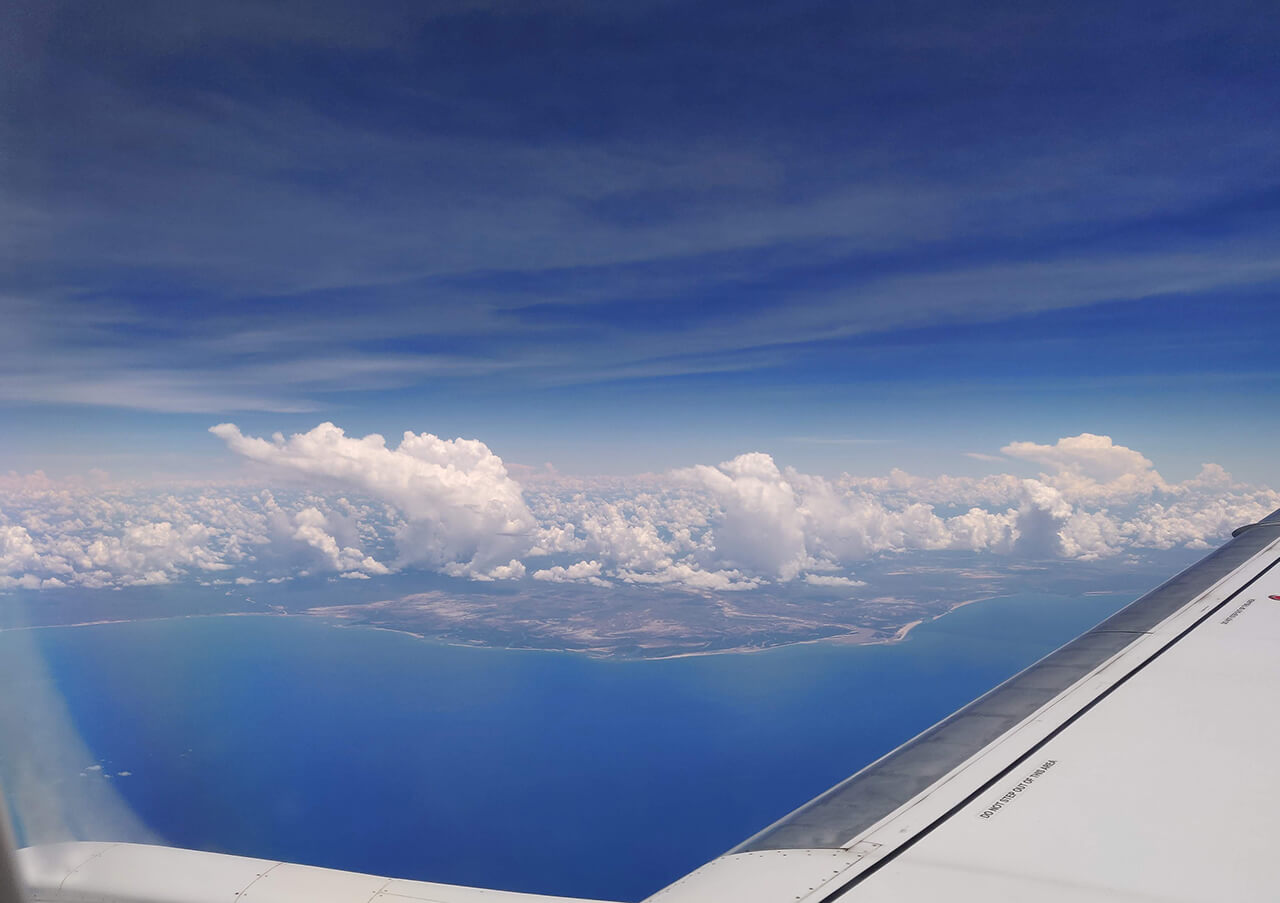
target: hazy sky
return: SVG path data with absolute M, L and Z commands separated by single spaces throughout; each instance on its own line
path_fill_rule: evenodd
M 813 473 L 985 473 L 992 465 L 963 454 L 1096 432 L 1148 454 L 1170 479 L 1188 479 L 1208 460 L 1254 482 L 1276 481 L 1280 320 L 1280 17 L 1274 3 L 658 2 L 213 3 L 167 0 L 155 3 L 13 3 L 3 41 L 3 284 L 0 291 L 0 470 L 196 476 L 232 474 L 240 465 L 207 427 L 230 420 L 254 436 L 306 431 L 327 419 L 353 435 L 410 430 L 479 438 L 507 462 L 584 473 L 656 472 L 761 451 Z

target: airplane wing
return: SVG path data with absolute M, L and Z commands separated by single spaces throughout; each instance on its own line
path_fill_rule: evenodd
M 730 851 L 649 898 L 650 903 L 910 903 L 914 901 L 1179 901 L 1280 899 L 1280 875 L 1273 850 L 1280 835 L 1280 721 L 1280 516 L 1280 512 L 1240 529 L 1226 545 L 1067 645 Z M 405 881 L 146 845 L 77 843 L 19 850 L 17 864 L 34 900 L 58 901 L 222 903 L 233 900 L 362 903 L 383 898 L 453 903 L 545 903 L 560 899 Z

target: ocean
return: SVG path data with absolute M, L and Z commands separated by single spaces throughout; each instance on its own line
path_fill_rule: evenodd
M 32 643 L 80 736 L 73 753 L 49 757 L 48 792 L 106 781 L 156 839 L 174 845 L 442 882 L 618 900 L 638 900 L 739 842 L 1120 608 L 1132 595 L 1046 596 L 1013 596 L 972 604 L 915 629 L 903 643 L 879 646 L 801 645 L 764 652 L 652 661 L 600 661 L 569 654 L 448 646 L 386 631 L 332 627 L 303 617 L 219 616 L 0 633 L 0 656 Z

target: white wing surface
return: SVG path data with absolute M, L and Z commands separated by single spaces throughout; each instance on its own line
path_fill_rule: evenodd
M 384 903 L 591 903 L 580 900 L 396 879 L 273 861 L 139 844 L 80 842 L 33 847 L 18 851 L 19 867 L 28 884 L 32 900 L 89 903 L 345 903 L 380 901 Z
M 1240 529 L 1231 542 L 1095 628 L 749 840 L 648 899 L 654 903 L 912 903 L 916 901 L 1272 901 L 1280 899 L 1280 874 L 1273 849 L 1280 838 L 1280 719 L 1280 517 L 1280 512 Z M 397 880 L 243 858 L 140 845 L 83 843 L 31 848 L 18 852 L 18 866 L 34 900 L 191 903 L 238 901 L 361 903 L 384 899 L 444 903 L 548 903 L 552 898 Z

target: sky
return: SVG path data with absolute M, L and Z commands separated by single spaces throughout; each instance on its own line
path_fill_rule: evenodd
M 1176 541 L 1203 544 L 1232 518 L 1266 506 L 1280 440 L 1280 20 L 1272 3 L 12 3 L 1 54 L 0 473 L 11 472 L 0 520 L 11 536 L 8 580 L 166 580 L 205 566 L 244 562 L 224 544 L 270 534 L 273 513 L 259 498 L 248 533 L 189 512 L 147 515 L 143 489 L 289 480 L 329 502 L 297 501 L 282 534 L 307 533 L 298 516 L 338 544 L 302 540 L 336 574 L 423 565 L 490 580 L 571 523 L 583 577 L 663 572 L 683 562 L 721 582 L 803 578 L 855 552 L 827 527 L 849 513 L 851 492 L 900 513 L 919 500 L 945 525 L 920 547 L 1013 548 L 1029 511 L 1096 516 L 1125 479 L 1125 513 L 1106 515 L 1128 543 L 1163 522 L 1153 506 L 1208 504 L 1235 491 L 1240 504 Z M 534 483 L 650 476 L 665 492 L 697 494 L 708 528 L 642 561 L 584 535 L 585 512 L 551 515 L 531 502 Z M 95 532 L 66 521 L 25 522 L 35 493 L 137 492 Z M 173 559 L 94 557 L 84 550 L 134 529 L 213 531 Z M 979 500 L 1003 519 L 987 540 L 946 521 L 978 490 L 941 494 L 942 478 L 1031 481 L 1060 494 L 994 488 Z M 341 545 L 336 498 L 358 491 L 391 508 L 383 540 Z M 1091 544 L 1072 528 L 1041 551 L 1122 554 L 1116 537 Z M 790 491 L 794 505 L 751 510 L 744 485 Z M 842 496 L 845 514 L 814 515 L 817 480 Z M 736 504 L 776 532 L 773 541 L 730 525 Z M 916 496 L 888 497 L 893 469 L 920 481 Z M 1129 463 L 1097 472 L 1094 451 Z M 349 455 L 343 442 L 382 434 Z

